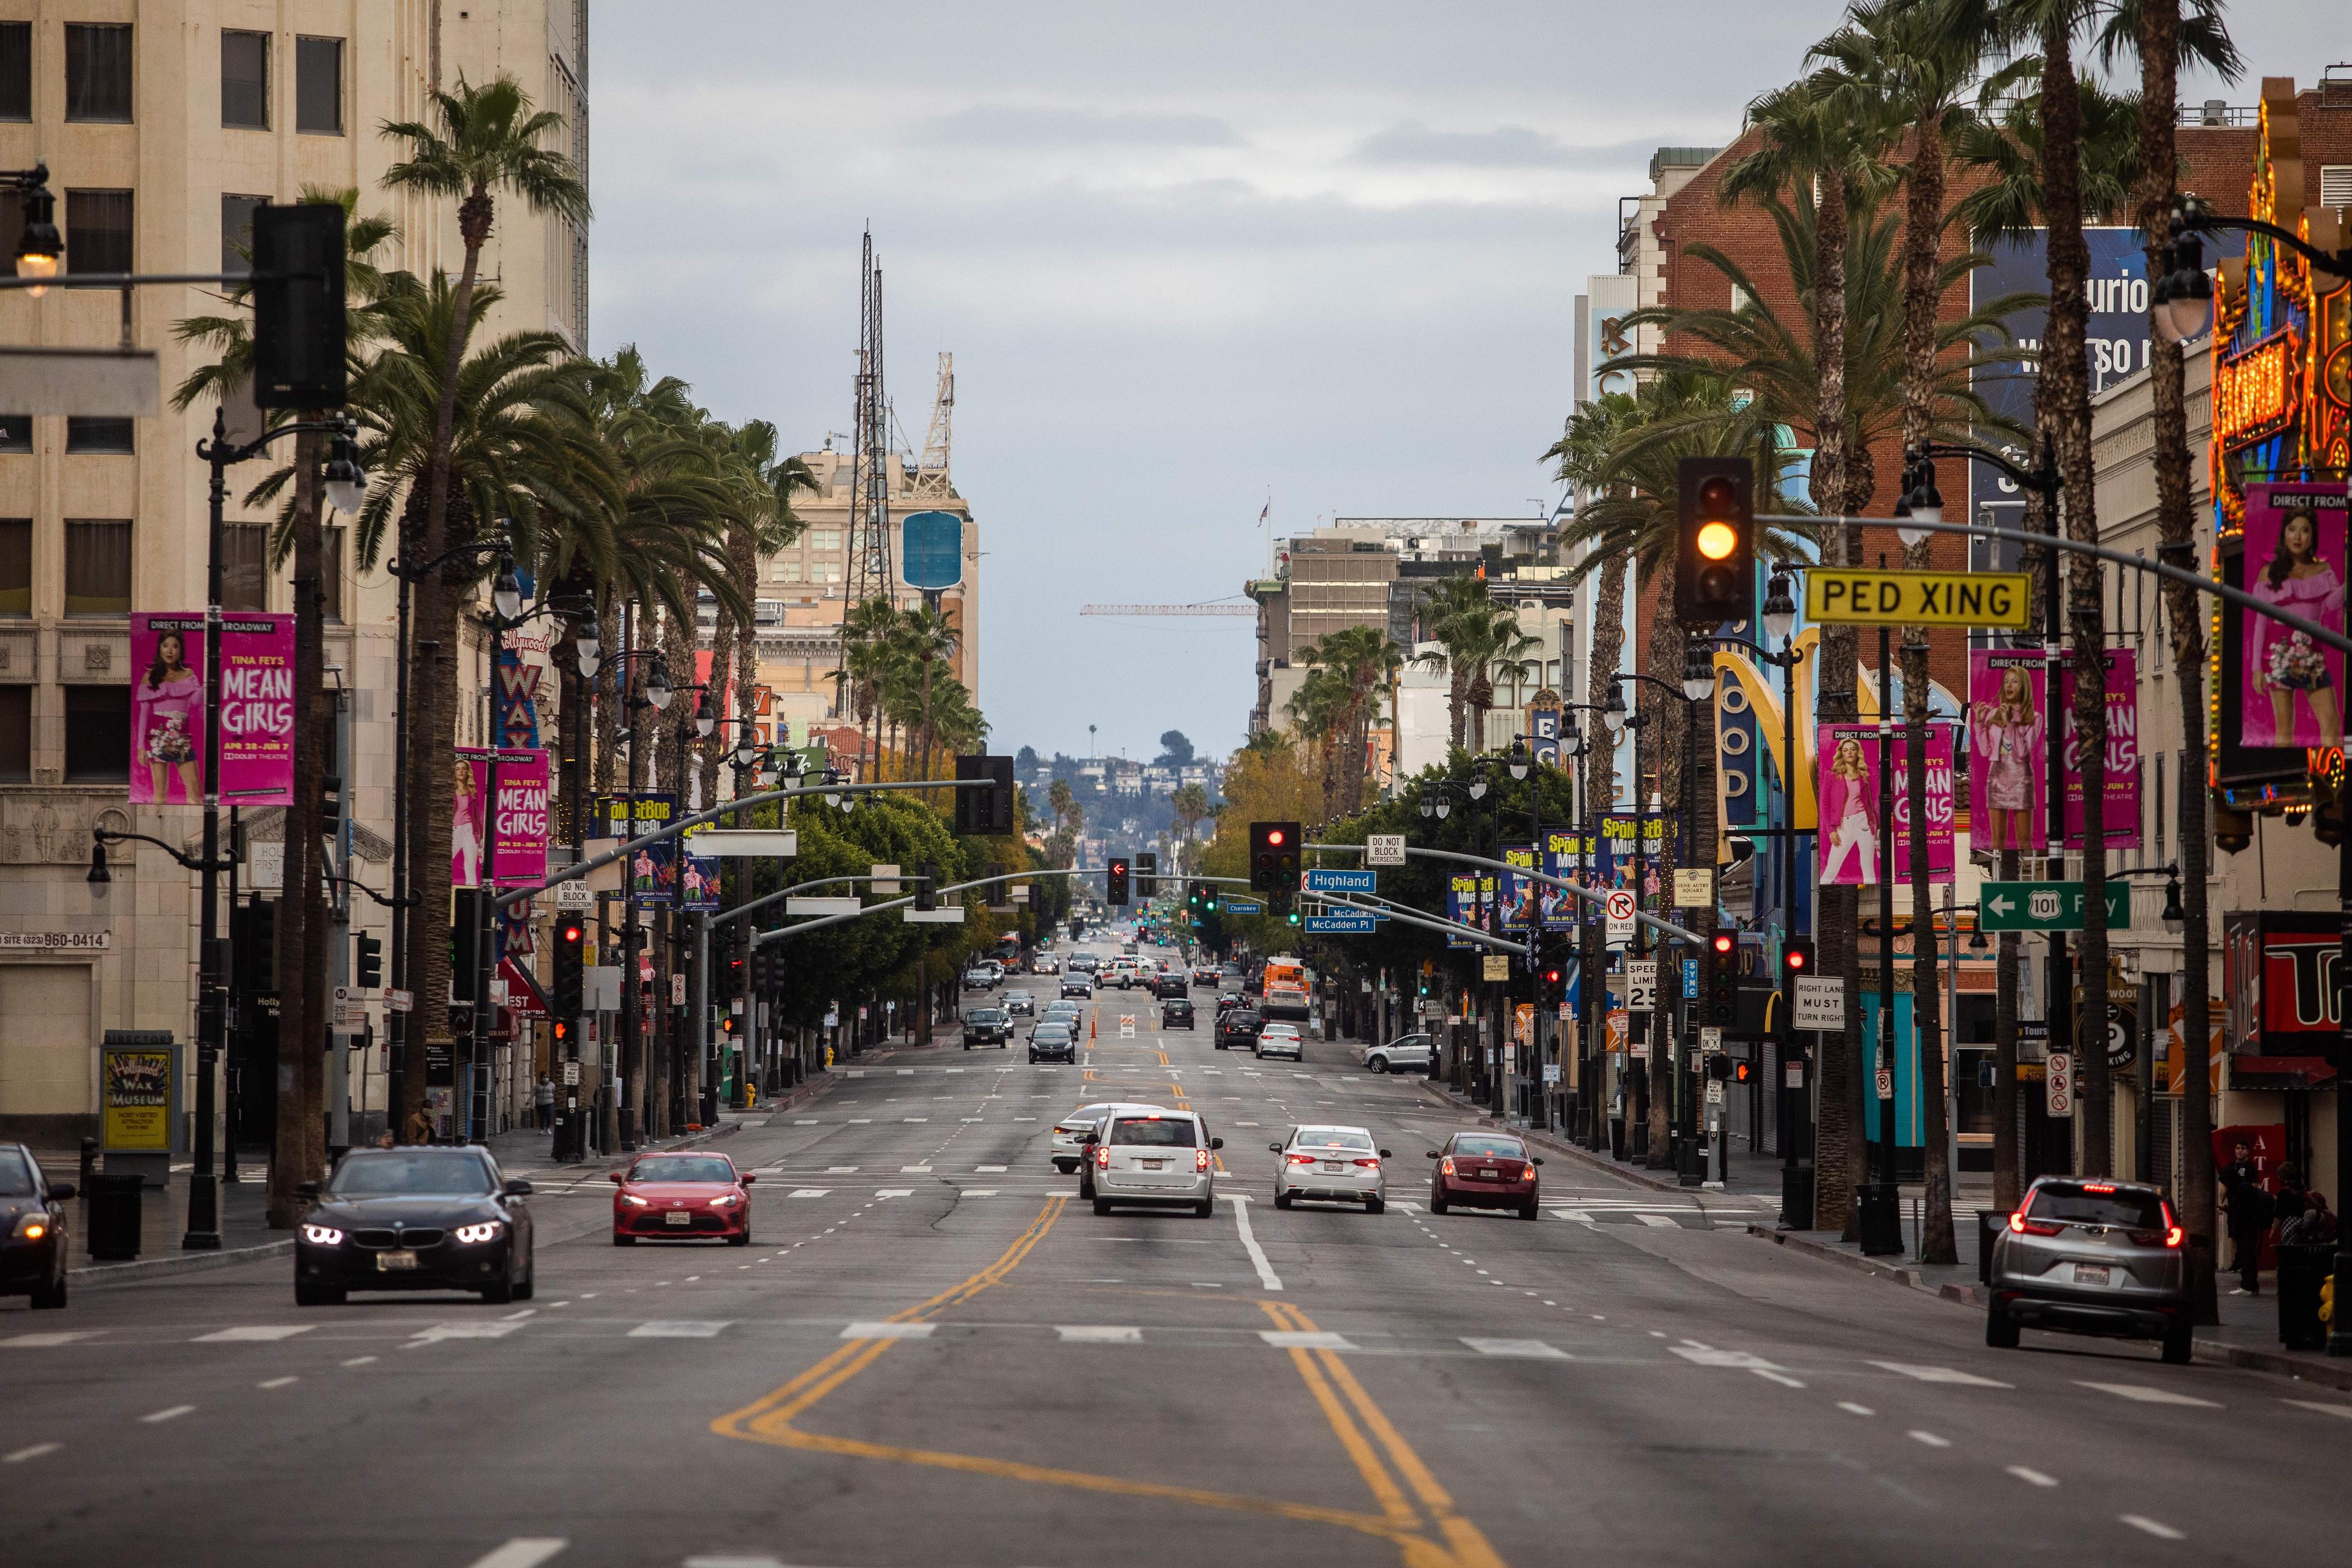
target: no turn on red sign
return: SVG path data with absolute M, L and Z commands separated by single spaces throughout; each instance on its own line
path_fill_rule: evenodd
M 1605 942 L 1609 943 L 1630 942 L 1633 937 L 1635 921 L 1635 897 L 1631 889 L 1613 889 L 1607 894 L 1605 909 Z

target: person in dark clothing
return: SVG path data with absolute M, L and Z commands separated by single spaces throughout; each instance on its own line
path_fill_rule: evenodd
M 2338 1239 L 2337 1224 L 2324 1194 L 2315 1191 L 2308 1194 L 2307 1205 L 2297 1217 L 2282 1225 L 2280 1237 L 2282 1243 L 2302 1245 L 2334 1245 Z
M 2285 1227 L 2304 1214 L 2313 1194 L 2297 1164 L 2289 1161 L 2281 1166 L 2278 1178 L 2278 1189 L 2274 1198 L 2274 1216 L 2283 1235 Z
M 2233 1252 L 2232 1266 L 2241 1281 L 2231 1294 L 2258 1295 L 2262 1242 L 2272 1217 L 2271 1195 L 2262 1187 L 2259 1171 L 2252 1160 L 2250 1145 L 2242 1141 L 2235 1144 L 2231 1162 L 2216 1174 L 2223 1191 L 2228 1229 Z

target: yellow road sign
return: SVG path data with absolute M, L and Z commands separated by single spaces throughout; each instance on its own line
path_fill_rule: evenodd
M 1872 625 L 1951 626 L 2022 629 L 2031 625 L 2031 578 L 2027 574 L 1891 571 L 1811 567 L 1805 570 L 1807 616 L 1816 622 Z

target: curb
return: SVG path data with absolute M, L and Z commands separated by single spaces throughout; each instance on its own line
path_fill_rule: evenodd
M 1643 1168 L 1628 1165 L 1545 1132 L 1513 1127 L 1511 1131 L 1547 1151 L 1572 1158 L 1587 1167 L 1649 1190 L 1678 1194 L 1738 1195 L 1717 1188 L 1685 1187 L 1676 1178 L 1654 1175 Z M 1475 1116 L 1481 1126 L 1500 1127 L 1503 1122 L 1430 1080 L 1419 1085 L 1439 1105 Z
M 185 1253 L 173 1256 L 116 1263 L 91 1264 L 68 1270 L 68 1284 L 84 1288 L 96 1288 L 229 1267 L 291 1255 L 295 1243 L 289 1238 L 243 1247 Z
M 2352 1391 L 2352 1363 L 2333 1363 L 2203 1336 L 2193 1339 L 2194 1355 L 2200 1361 L 2227 1364 L 2343 1391 Z M 1972 1310 L 1984 1305 L 1975 1285 L 1931 1284 L 1912 1268 L 1880 1262 L 1753 1223 L 1746 1227 L 1749 1235 L 1770 1240 L 1790 1251 L 1839 1265 L 1852 1270 L 1901 1284 L 1924 1294 Z

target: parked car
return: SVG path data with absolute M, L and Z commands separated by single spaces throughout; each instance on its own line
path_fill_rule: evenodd
M 1412 1071 L 1433 1074 L 1435 1069 L 1436 1049 L 1433 1037 L 1423 1033 L 1400 1037 L 1385 1044 L 1367 1047 L 1363 1052 L 1363 1065 L 1373 1073 Z
M 728 1155 L 696 1152 L 642 1153 L 626 1168 L 609 1175 L 616 1188 L 613 1214 L 613 1239 L 614 1246 L 629 1246 L 644 1239 L 721 1239 L 734 1247 L 748 1247 L 751 1241 L 751 1197 L 748 1189 L 757 1176 L 738 1172 Z
M 296 1191 L 311 1205 L 296 1227 L 295 1298 L 298 1306 L 339 1305 L 352 1289 L 450 1289 L 477 1291 L 491 1305 L 531 1298 L 535 1283 L 530 1215 L 520 1200 L 532 1192 L 529 1181 L 504 1178 L 487 1149 L 468 1146 L 355 1150 L 343 1157 L 326 1184 L 301 1182 Z
M 1442 1150 L 1429 1152 L 1428 1157 L 1435 1163 L 1429 1205 L 1431 1214 L 1443 1215 L 1455 1206 L 1511 1209 L 1528 1221 L 1539 1218 L 1538 1166 L 1543 1163 L 1519 1138 L 1509 1134 L 1465 1131 L 1454 1133 Z
M 1108 1115 L 1087 1145 L 1091 1159 L 1092 1203 L 1097 1215 L 1108 1215 L 1116 1205 L 1156 1206 L 1181 1204 L 1202 1218 L 1213 1213 L 1214 1182 L 1212 1152 L 1223 1147 L 1223 1139 L 1210 1137 L 1198 1113 L 1153 1106 L 1120 1105 Z
M 962 1035 L 962 1047 L 968 1050 L 977 1046 L 992 1046 L 1007 1048 L 1014 1027 L 1007 1009 L 993 1006 L 973 1008 L 965 1015 Z
M 1192 1031 L 1196 1029 L 1196 1016 L 1193 1005 L 1188 997 L 1164 997 L 1160 1004 L 1160 1025 L 1163 1029 L 1177 1028 Z
M 2048 1176 L 2036 1180 L 1995 1240 L 1990 1267 L 1987 1343 L 1994 1348 L 2017 1348 L 2022 1328 L 2160 1341 L 2164 1361 L 2183 1364 L 2191 1359 L 2195 1315 L 2189 1289 L 2184 1233 L 2159 1188 L 2138 1184 Z
M 1220 1050 L 1236 1047 L 1249 1048 L 1255 1047 L 1263 1021 L 1261 1015 L 1249 1008 L 1237 1006 L 1223 1012 L 1218 1018 L 1213 1038 L 1215 1047 Z
M 1286 1023 L 1266 1022 L 1259 1028 L 1254 1046 L 1255 1055 L 1261 1058 L 1281 1057 L 1303 1063 L 1303 1041 L 1297 1026 Z
M 1369 1131 L 1359 1127 L 1320 1125 L 1294 1127 L 1286 1140 L 1268 1146 L 1277 1156 L 1275 1183 L 1275 1206 L 1286 1209 L 1298 1199 L 1360 1202 L 1370 1215 L 1383 1213 L 1385 1198 L 1384 1160 L 1391 1156 L 1389 1150 L 1377 1148 Z
M 0 1295 L 27 1294 L 35 1310 L 63 1309 L 68 1303 L 68 1272 L 69 1260 L 68 1201 L 77 1196 L 77 1184 L 48 1181 L 28 1147 L 17 1142 L 0 1143 Z

